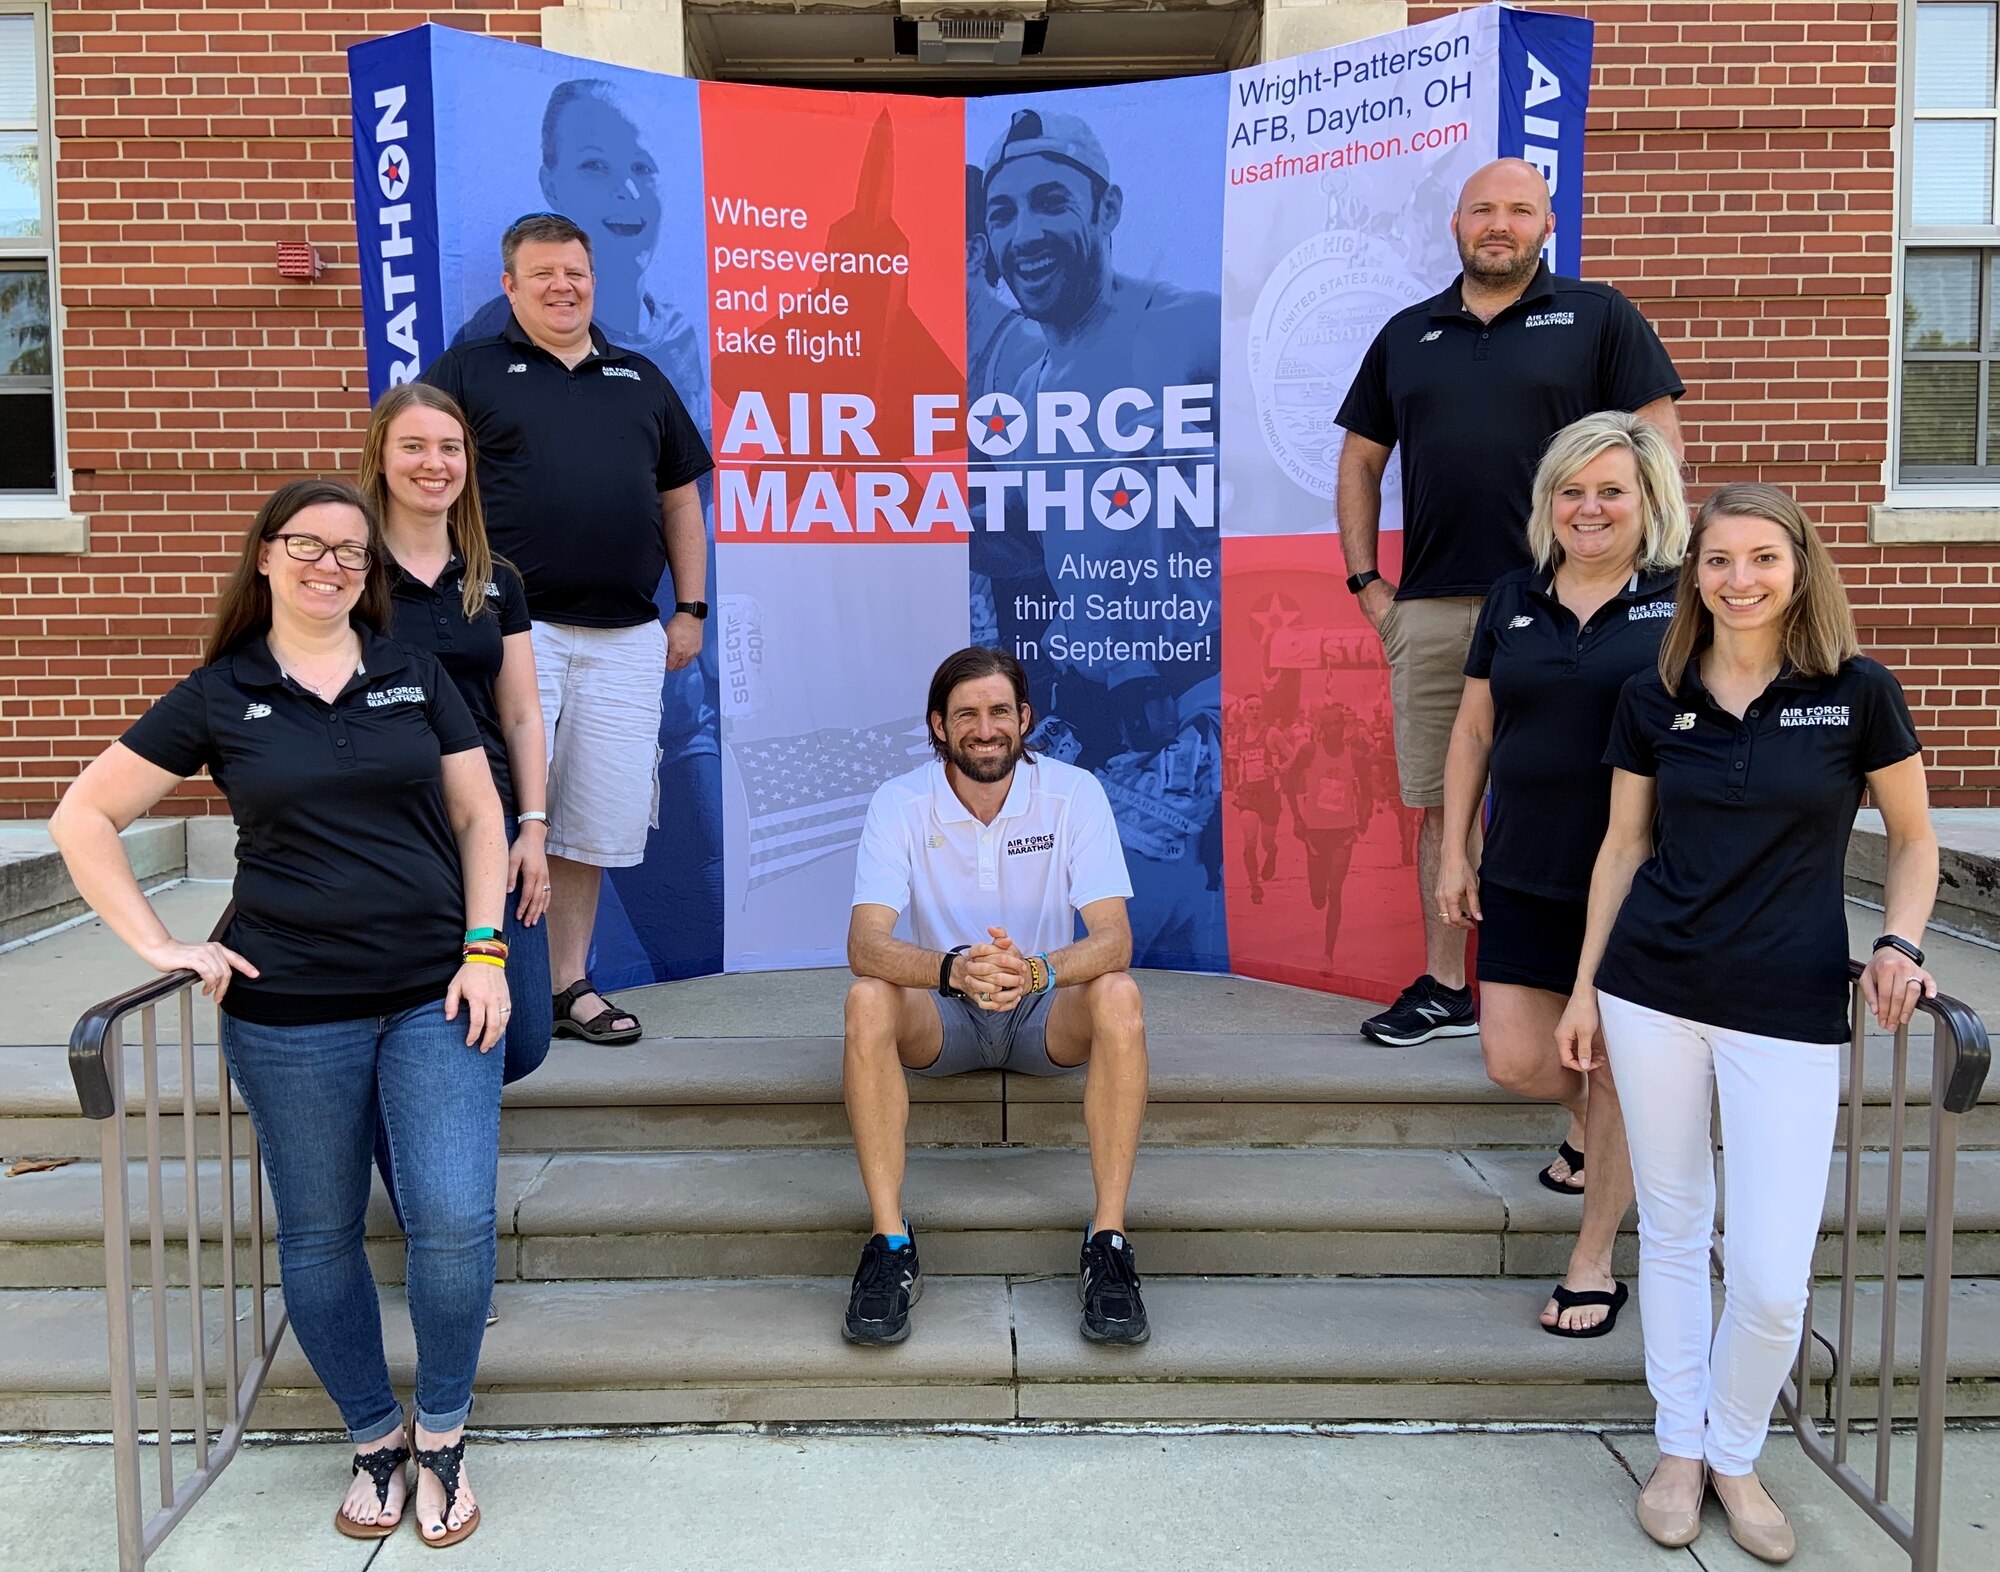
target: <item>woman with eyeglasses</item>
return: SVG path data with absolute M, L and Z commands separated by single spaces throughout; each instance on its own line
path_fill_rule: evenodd
M 463 1441 L 495 1264 L 495 1206 L 502 1040 L 510 1010 L 501 938 L 507 853 L 499 802 L 471 714 L 433 656 L 390 641 L 387 557 L 372 507 L 346 482 L 304 479 L 281 486 L 261 508 L 218 604 L 202 665 L 157 702 L 71 784 L 50 825 L 80 893 L 121 939 L 158 971 L 192 970 L 221 1010 L 221 1048 L 259 1139 L 277 1210 L 280 1270 L 293 1329 L 354 1442 L 353 1479 L 334 1521 L 349 1538 L 381 1538 L 401 1521 L 415 1445 L 419 1531 L 430 1544 L 452 1544 L 475 1530 L 479 1513 L 463 1475 Z M 204 766 L 228 802 L 239 831 L 232 914 L 220 941 L 190 942 L 172 936 L 142 894 L 119 836 L 121 830 Z M 408 1235 L 407 1297 L 419 1355 L 411 1435 L 389 1381 L 375 1283 L 362 1247 L 378 1116 L 388 1132 Z

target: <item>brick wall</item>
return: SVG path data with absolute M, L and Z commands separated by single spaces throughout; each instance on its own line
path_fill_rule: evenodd
M 0 818 L 44 815 L 79 766 L 192 661 L 211 588 L 256 501 L 280 477 L 350 465 L 365 411 L 342 51 L 349 43 L 431 19 L 535 42 L 541 0 L 491 0 L 445 12 L 308 0 L 56 0 L 54 32 L 66 396 L 78 508 L 92 516 L 91 557 L 0 557 Z M 1587 271 L 1628 291 L 1658 326 L 1692 390 L 1683 407 L 1697 496 L 1728 478 L 1763 478 L 1792 487 L 1833 538 L 1872 652 L 1903 675 L 1926 737 L 1939 804 L 2000 804 L 2000 547 L 1877 547 L 1867 543 L 1867 506 L 1880 498 L 1887 429 L 1897 6 L 1888 2 L 1569 4 L 1598 22 L 1597 73 L 1590 124 Z M 317 286 L 282 285 L 271 267 L 276 240 L 311 239 L 333 267 Z M 168 809 L 217 806 L 205 787 L 186 788 Z M 1413 21 L 1452 8 L 1414 6 Z

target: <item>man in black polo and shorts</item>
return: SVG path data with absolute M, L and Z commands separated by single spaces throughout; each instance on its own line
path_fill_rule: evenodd
M 1530 563 L 1525 534 L 1535 468 L 1550 437 L 1580 417 L 1608 409 L 1633 411 L 1657 425 L 1680 451 L 1675 401 L 1685 390 L 1655 332 L 1617 289 L 1552 275 L 1541 255 L 1555 226 L 1543 176 L 1523 160 L 1503 158 L 1480 169 L 1467 182 L 1449 222 L 1464 269 L 1442 292 L 1389 318 L 1368 350 L 1336 419 L 1346 432 L 1337 474 L 1337 522 L 1351 590 L 1381 638 L 1390 668 L 1400 800 L 1422 814 L 1417 861 L 1419 906 L 1424 918 L 1427 970 L 1386 1010 L 1362 1024 L 1374 1041 L 1401 1046 L 1478 1030 L 1465 971 L 1465 934 L 1443 922 L 1431 897 L 1439 872 L 1445 758 L 1463 687 L 1465 660 L 1483 599 L 1497 577 Z M 1401 448 L 1404 556 L 1399 585 L 1381 576 L 1377 554 L 1383 476 L 1393 450 Z
M 932 679 L 926 715 L 937 760 L 879 786 L 871 802 L 858 852 L 848 951 L 854 974 L 845 1009 L 844 1094 L 875 1230 L 862 1254 L 842 1330 L 851 1343 L 888 1344 L 904 1341 L 922 1284 L 915 1239 L 902 1211 L 908 1100 L 905 1070 L 937 1077 L 984 1069 L 1053 1076 L 1090 1064 L 1083 1102 L 1096 1200 L 1082 1243 L 1078 1284 L 1084 1337 L 1099 1343 L 1137 1344 L 1150 1335 L 1132 1248 L 1124 1233 L 1124 1210 L 1144 1112 L 1148 1072 L 1142 1001 L 1131 973 L 1130 882 L 1106 792 L 1090 772 L 1025 750 L 1032 718 L 1025 672 L 1010 653 L 974 646 L 946 658 Z M 1079 916 L 1088 936 L 1074 939 Z
M 589 237 L 568 218 L 543 212 L 518 220 L 502 237 L 503 287 L 513 311 L 499 334 L 448 348 L 423 377 L 459 401 L 477 442 L 479 487 L 492 547 L 520 570 L 527 592 L 548 751 L 548 850 L 552 890 L 548 916 L 556 1035 L 616 1044 L 638 1039 L 641 1023 L 597 995 L 586 975 L 603 869 L 639 865 L 658 814 L 662 682 L 699 655 L 705 616 L 706 536 L 696 481 L 713 467 L 707 448 L 670 380 L 645 356 L 613 346 L 591 322 L 594 285 Z M 663 629 L 654 596 L 669 571 L 676 609 Z

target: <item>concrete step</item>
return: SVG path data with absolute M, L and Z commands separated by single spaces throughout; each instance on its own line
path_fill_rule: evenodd
M 1147 1275 L 1557 1276 L 1565 1269 L 1582 1203 L 1543 1189 L 1534 1177 L 1547 1151 L 1308 1148 L 1148 1150 L 1140 1164 L 1129 1217 Z M 869 1221 L 851 1154 L 830 1150 L 504 1155 L 497 1190 L 502 1280 L 551 1280 L 837 1276 L 851 1272 Z M 1076 1149 L 999 1147 L 913 1151 L 906 1193 L 931 1275 L 1063 1273 L 1071 1269 L 1091 1192 L 1087 1155 Z M 0 1179 L 0 1288 L 98 1286 L 103 1282 L 98 1164 Z M 2000 1151 L 1960 1154 L 1954 1270 L 1959 1277 L 2000 1276 Z M 1886 1154 L 1864 1156 L 1858 1244 L 1861 1273 L 1879 1275 L 1888 1168 Z M 161 1176 L 168 1285 L 186 1284 L 184 1166 L 171 1162 Z M 368 1216 L 369 1250 L 379 1281 L 401 1281 L 404 1245 L 379 1188 Z M 1905 1162 L 1903 1268 L 1920 1265 L 1928 1159 L 1913 1153 Z M 205 1240 L 204 1282 L 218 1284 L 219 1169 L 210 1163 L 198 1171 Z M 1839 1273 L 1844 1170 L 1838 1165 L 1829 1181 L 1818 1270 Z M 135 1245 L 148 1237 L 143 1169 L 130 1170 Z M 1636 1271 L 1636 1243 L 1629 1214 L 1614 1264 L 1628 1278 Z M 238 1164 L 237 1226 L 248 1229 L 247 1166 Z M 150 1255 L 134 1251 L 135 1279 L 151 1282 Z
M 0 944 L 18 940 L 80 915 L 87 911 L 47 830 L 45 820 L 0 824 Z M 177 818 L 135 820 L 120 835 L 141 886 L 149 886 L 182 874 L 187 866 L 184 820 Z
M 1537 1147 L 1553 1144 L 1565 1127 L 1559 1110 L 1515 1098 L 1487 1081 L 1476 1040 L 1458 1039 L 1407 1050 L 1384 1049 L 1353 1034 L 1234 1036 L 1154 1035 L 1146 1143 L 1161 1146 Z M 502 1147 L 515 1152 L 846 1146 L 850 1138 L 841 1099 L 841 1044 L 836 1037 L 651 1039 L 613 1050 L 561 1039 L 537 1074 L 507 1089 Z M 1050 1078 L 975 1074 L 936 1080 L 912 1076 L 910 1139 L 915 1146 L 1082 1145 L 1082 1076 Z M 98 1156 L 100 1131 L 79 1118 L 64 1049 L 0 1045 L 0 1155 Z M 1863 1140 L 1870 1146 L 1887 1145 L 1891 1054 L 1888 1039 L 1871 1039 L 1864 1082 Z M 159 1070 L 164 1150 L 180 1152 L 180 1049 L 165 1024 Z M 2000 1149 L 2000 1077 L 1990 1077 L 1979 1107 L 1958 1121 L 1961 1147 Z M 1931 1041 L 1912 1038 L 1910 1145 L 1925 1145 Z M 212 1048 L 194 1051 L 197 1109 L 216 1109 L 217 1062 Z M 136 1105 L 142 1083 L 141 1056 L 135 1044 L 126 1053 L 127 1096 Z M 143 1122 L 135 1117 L 127 1125 L 133 1150 L 143 1150 Z M 204 1131 L 202 1155 L 214 1155 L 214 1129 Z
M 1648 1415 L 1636 1303 L 1611 1337 L 1583 1342 L 1547 1336 L 1534 1323 L 1544 1290 L 1522 1281 L 1420 1278 L 1162 1278 L 1147 1285 L 1155 1335 L 1144 1348 L 1102 1349 L 1080 1338 L 1073 1279 L 943 1276 L 928 1284 L 910 1341 L 894 1349 L 851 1349 L 838 1336 L 845 1279 L 816 1278 L 729 1282 L 501 1284 L 496 1295 L 503 1319 L 486 1334 L 475 1423 L 494 1426 L 841 1420 L 1644 1420 Z M 0 1429 L 99 1430 L 107 1421 L 104 1303 L 98 1291 L 0 1292 Z M 1977 1280 L 1953 1284 L 1950 1408 L 1963 1418 L 2000 1413 L 2000 1282 Z M 254 1417 L 259 1428 L 328 1428 L 335 1415 L 289 1335 Z M 1857 1296 L 1856 1391 L 1873 1400 L 1882 1297 L 1866 1285 Z M 180 1395 L 176 1424 L 188 1422 L 187 1294 L 169 1292 L 169 1385 Z M 402 1297 L 383 1293 L 385 1344 L 398 1389 L 408 1390 L 415 1358 Z M 1916 1372 L 1919 1295 L 1899 1294 L 1895 1378 L 1906 1383 Z M 150 1303 L 139 1296 L 141 1391 L 152 1390 Z M 208 1295 L 208 1361 L 212 1386 L 220 1368 L 221 1306 Z M 1815 1359 L 1815 1409 L 1826 1411 L 1824 1351 Z M 1815 1322 L 1830 1329 L 1834 1305 L 1820 1294 Z

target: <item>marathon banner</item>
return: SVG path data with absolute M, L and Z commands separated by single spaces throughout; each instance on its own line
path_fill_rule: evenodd
M 358 240 L 371 394 L 415 377 L 450 343 L 502 330 L 499 234 L 524 212 L 563 212 L 593 238 L 598 327 L 661 365 L 709 439 L 718 467 L 702 489 L 714 544 L 704 658 L 665 682 L 659 823 L 644 865 L 610 873 L 593 974 L 605 985 L 843 961 L 855 845 L 874 788 L 933 757 L 923 712 L 930 671 L 967 642 L 1013 651 L 1030 673 L 1034 749 L 1092 770 L 1105 785 L 1132 873 L 1136 964 L 1243 974 L 1385 998 L 1422 967 L 1413 816 L 1397 798 L 1386 661 L 1346 589 L 1333 508 L 1338 406 L 1367 345 L 1386 317 L 1447 285 L 1460 267 L 1448 219 L 1466 176 L 1499 155 L 1528 158 L 1555 190 L 1554 267 L 1577 274 L 1590 24 L 1575 18 L 1486 7 L 1338 48 L 1217 76 L 967 100 L 694 83 L 430 26 L 351 49 Z M 1383 505 L 1383 570 L 1394 576 L 1400 519 L 1393 463 Z

